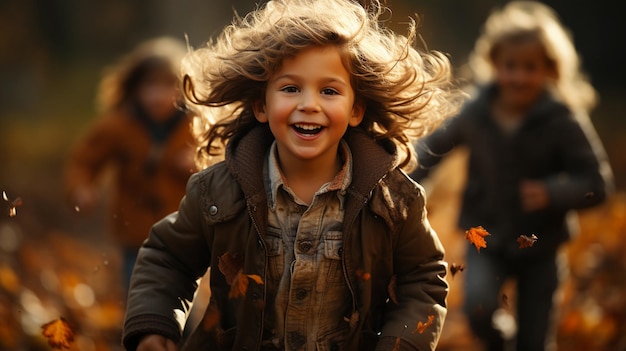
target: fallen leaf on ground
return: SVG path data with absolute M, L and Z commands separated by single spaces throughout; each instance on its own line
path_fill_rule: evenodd
M 465 238 L 473 244 L 476 248 L 479 253 L 481 248 L 486 248 L 486 244 L 485 237 L 491 235 L 481 226 L 471 228 L 465 232 Z
M 66 320 L 62 317 L 58 319 L 42 325 L 42 335 L 47 338 L 49 345 L 55 349 L 70 349 L 70 343 L 74 341 L 74 333 Z
M 534 244 L 538 239 L 538 237 L 534 234 L 530 235 L 532 236 L 520 235 L 517 239 L 517 241 L 520 249 L 532 247 Z

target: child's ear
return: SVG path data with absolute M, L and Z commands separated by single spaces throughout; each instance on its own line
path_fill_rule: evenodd
M 360 102 L 356 102 L 353 107 L 352 110 L 352 115 L 350 118 L 349 122 L 349 126 L 354 127 L 358 126 L 362 121 L 364 117 L 365 111 L 365 106 L 364 104 Z
M 265 105 L 263 100 L 258 100 L 252 104 L 252 107 L 254 115 L 257 121 L 261 123 L 267 123 L 268 121 L 267 115 L 265 109 Z

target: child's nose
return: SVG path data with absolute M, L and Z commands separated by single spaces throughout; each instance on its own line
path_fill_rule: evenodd
M 316 112 L 320 110 L 319 101 L 319 96 L 315 92 L 309 91 L 303 91 L 301 95 L 301 99 L 298 105 L 298 110 L 305 112 Z

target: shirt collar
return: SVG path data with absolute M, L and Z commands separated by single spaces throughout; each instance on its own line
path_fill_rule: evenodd
M 333 180 L 323 185 L 316 193 L 316 195 L 326 192 L 335 191 L 339 191 L 340 195 L 344 195 L 352 181 L 352 155 L 347 142 L 342 139 L 339 145 L 339 151 L 343 162 L 343 166 Z M 275 140 L 271 146 L 267 156 L 266 169 L 264 176 L 266 180 L 266 186 L 269 191 L 268 195 L 270 206 L 274 209 L 278 191 L 282 185 L 286 187 L 284 179 L 277 157 L 277 145 Z

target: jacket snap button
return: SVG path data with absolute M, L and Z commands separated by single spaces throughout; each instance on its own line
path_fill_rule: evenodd
M 310 250 L 311 250 L 312 246 L 313 246 L 311 242 L 309 241 L 303 240 L 305 241 L 300 241 L 298 244 L 298 246 L 301 252 L 306 253 Z
M 306 298 L 306 297 L 308 293 L 306 289 L 301 289 L 303 288 L 296 290 L 296 297 L 298 300 L 302 300 L 302 299 Z
M 218 207 L 216 205 L 212 205 L 209 207 L 209 211 L 210 215 L 216 215 L 218 212 Z

